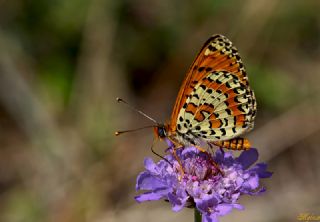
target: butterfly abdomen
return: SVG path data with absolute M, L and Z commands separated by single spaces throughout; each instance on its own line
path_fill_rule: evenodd
M 216 145 L 222 148 L 224 148 L 234 150 L 246 150 L 250 149 L 251 145 L 248 139 L 242 138 L 235 138 L 230 140 L 224 141 L 222 141 L 212 142 Z

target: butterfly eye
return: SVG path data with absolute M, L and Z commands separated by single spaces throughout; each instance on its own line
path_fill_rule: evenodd
M 165 127 L 158 127 L 158 134 L 160 138 L 162 138 L 166 137 L 166 132 L 164 128 Z

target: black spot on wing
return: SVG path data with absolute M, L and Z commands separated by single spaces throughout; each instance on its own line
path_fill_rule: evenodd
M 237 103 L 240 103 L 240 101 L 238 97 L 234 97 L 234 101 Z M 245 97 L 244 96 L 244 98 L 245 98 Z
M 237 128 L 233 127 L 232 128 L 233 133 L 236 133 L 236 129 Z
M 216 47 L 212 46 L 212 45 L 211 43 L 208 47 L 209 50 L 212 51 L 216 51 L 217 50 Z
M 238 105 L 237 107 L 241 112 L 245 113 L 245 110 L 244 110 L 242 105 Z
M 198 94 L 195 94 L 192 96 L 198 99 L 200 99 Z
M 193 85 L 194 83 L 194 85 L 198 83 L 198 81 L 197 80 L 193 80 L 192 83 Z
M 203 85 L 198 86 L 204 90 L 207 88 L 205 87 L 207 86 Z

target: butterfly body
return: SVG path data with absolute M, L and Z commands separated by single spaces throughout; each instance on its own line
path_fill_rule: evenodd
M 166 125 L 161 125 L 154 127 L 156 136 L 157 137 L 161 139 L 168 138 L 176 147 L 183 146 L 190 146 L 195 145 L 199 146 L 204 145 L 201 140 L 200 138 L 199 138 L 191 132 L 182 133 L 178 131 L 173 131 L 169 129 L 170 125 L 168 124 L 164 124 Z
M 250 142 L 246 139 L 238 137 L 254 128 L 254 121 L 256 113 L 256 102 L 254 94 L 249 85 L 248 79 L 238 51 L 228 39 L 221 35 L 215 35 L 208 39 L 202 48 L 191 66 L 181 87 L 171 116 L 171 121 L 167 124 L 159 125 L 155 128 L 155 132 L 158 137 L 170 139 L 175 145 L 186 146 L 194 146 L 205 147 L 213 144 L 224 148 L 241 150 L 250 148 Z

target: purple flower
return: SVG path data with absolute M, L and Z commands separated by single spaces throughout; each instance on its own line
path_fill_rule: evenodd
M 272 173 L 266 171 L 267 165 L 263 163 L 259 163 L 252 166 L 258 160 L 258 153 L 256 149 L 252 148 L 241 153 L 239 157 L 235 158 L 231 152 L 224 152 L 218 149 L 213 155 L 206 152 L 201 152 L 194 147 L 189 147 L 176 150 L 178 158 L 183 166 L 181 167 L 177 159 L 171 154 L 164 157 L 168 160 L 161 160 L 156 163 L 150 158 L 146 158 L 144 162 L 146 170 L 138 175 L 137 179 L 136 190 L 143 190 L 145 192 L 135 197 L 136 201 L 139 202 L 163 199 L 169 201 L 172 205 L 172 211 L 178 211 L 185 207 L 196 207 L 202 215 L 202 222 L 214 222 L 218 221 L 218 217 L 228 214 L 234 208 L 241 210 L 244 207 L 237 203 L 239 198 L 242 194 L 255 195 L 262 193 L 266 190 L 259 185 L 260 178 L 266 178 L 271 177 Z

